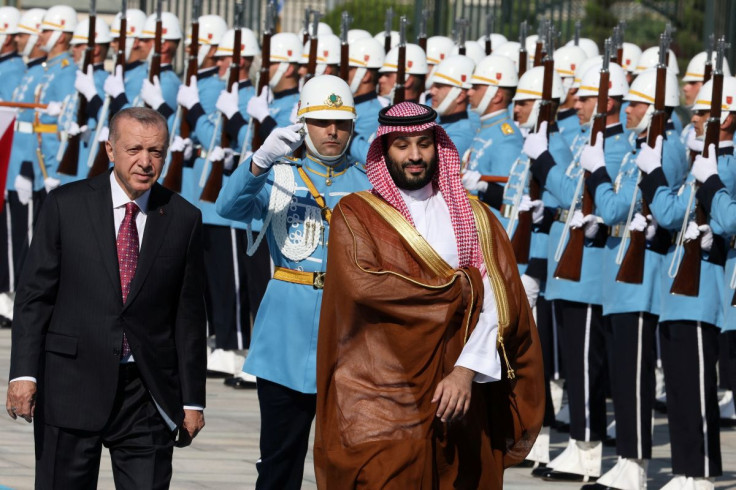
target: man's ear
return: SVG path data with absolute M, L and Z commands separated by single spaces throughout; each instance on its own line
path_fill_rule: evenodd
M 114 162 L 114 158 L 113 149 L 111 142 L 109 140 L 105 142 L 105 147 L 108 158 L 110 162 Z

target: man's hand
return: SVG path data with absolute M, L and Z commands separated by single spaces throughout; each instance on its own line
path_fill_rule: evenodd
M 30 423 L 34 417 L 36 393 L 37 388 L 35 382 L 27 380 L 20 380 L 9 383 L 6 402 L 6 409 L 11 418 L 15 419 L 20 417 Z
M 113 99 L 122 94 L 125 90 L 123 75 L 123 70 L 121 65 L 118 65 L 115 69 L 114 74 L 112 74 L 106 78 L 103 87 L 104 92 Z
M 165 103 L 160 83 L 158 76 L 154 76 L 153 83 L 150 82 L 147 78 L 143 80 L 143 84 L 141 90 L 141 97 L 143 101 L 153 109 L 157 109 Z
M 196 75 L 192 75 L 189 85 L 184 84 L 180 85 L 177 95 L 177 103 L 186 109 L 189 110 L 200 102 Z
M 230 120 L 239 110 L 239 104 L 238 83 L 234 83 L 230 91 L 223 89 L 220 94 L 216 102 L 216 109 L 218 110 Z
M 481 180 L 482 175 L 478 172 L 473 170 L 466 170 L 462 175 L 462 183 L 465 188 L 469 191 L 474 192 L 485 192 L 488 187 L 488 183 Z
M 582 168 L 587 171 L 592 173 L 600 168 L 605 167 L 605 157 L 603 148 L 604 134 L 598 131 L 595 145 L 585 145 L 580 156 L 580 163 Z
M 176 447 L 185 447 L 190 445 L 192 441 L 205 425 L 205 422 L 203 412 L 199 410 L 184 409 L 185 415 L 181 427 L 179 428 L 178 439 L 176 442 Z
M 301 144 L 304 138 L 303 128 L 303 124 L 299 123 L 294 125 L 275 129 L 271 132 L 262 145 L 254 154 L 252 160 L 253 165 L 260 169 L 259 174 L 269 170 L 274 163 L 280 158 L 288 155 L 294 152 Z
M 461 366 L 456 366 L 450 374 L 440 381 L 433 396 L 432 403 L 438 403 L 437 416 L 443 422 L 453 421 L 462 418 L 469 410 L 471 397 L 472 381 L 475 373 L 471 370 Z
M 695 178 L 699 183 L 703 183 L 712 176 L 717 174 L 717 153 L 715 145 L 711 144 L 709 147 L 708 157 L 704 157 L 702 155 L 697 155 L 691 168 L 691 172 Z
M 661 135 L 657 137 L 654 148 L 651 148 L 647 143 L 643 143 L 636 159 L 636 164 L 643 173 L 648 174 L 656 169 L 661 167 L 663 137 Z
M 256 97 L 251 97 L 248 102 L 246 110 L 249 116 L 257 120 L 261 123 L 269 116 L 270 91 L 268 87 L 264 87 L 261 92 L 261 94 Z
M 543 152 L 548 150 L 547 129 L 547 122 L 541 123 L 538 131 L 534 133 L 530 133 L 526 138 L 523 145 L 522 152 L 532 159 L 537 159 Z
M 526 195 L 522 196 L 518 211 L 521 212 L 525 212 L 532 211 L 532 222 L 537 225 L 543 221 L 544 213 L 544 204 L 542 200 L 531 200 L 530 196 Z
M 97 90 L 95 85 L 93 73 L 93 66 L 89 65 L 86 73 L 80 70 L 77 70 L 74 87 L 88 102 L 97 95 Z

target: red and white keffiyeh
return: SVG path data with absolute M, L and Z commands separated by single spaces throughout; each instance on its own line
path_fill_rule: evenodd
M 472 210 L 460 177 L 461 161 L 456 148 L 443 128 L 435 122 L 436 112 L 429 107 L 411 102 L 403 102 L 382 110 L 379 116 L 381 123 L 377 130 L 377 135 L 370 147 L 367 158 L 366 169 L 369 180 L 373 186 L 372 192 L 385 200 L 400 212 L 410 223 L 414 224 L 410 213 L 401 195 L 388 170 L 384 152 L 383 136 L 392 133 L 417 133 L 434 128 L 438 167 L 432 182 L 440 191 L 448 206 L 453 227 L 457 240 L 460 267 L 473 266 L 483 270 L 483 260 Z

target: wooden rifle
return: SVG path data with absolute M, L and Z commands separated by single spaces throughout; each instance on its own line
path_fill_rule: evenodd
M 706 44 L 706 60 L 705 64 L 703 84 L 707 83 L 711 79 L 712 73 L 712 60 L 714 45 L 714 35 L 710 33 L 708 41 Z
M 561 256 L 554 274 L 555 278 L 564 279 L 574 281 L 580 281 L 585 239 L 585 226 L 570 229 L 568 242 Z M 599 136 L 603 137 L 606 127 L 609 85 L 610 78 L 609 65 L 611 54 L 611 39 L 605 40 L 603 63 L 600 73 L 597 101 L 597 112 L 593 117 L 590 141 L 591 146 L 595 145 Z M 585 183 L 590 175 L 589 171 L 584 171 L 582 187 L 583 187 L 582 212 L 585 217 L 593 212 L 594 200 Z M 573 198 L 578 199 L 577 195 Z
M 486 16 L 486 25 L 485 48 L 485 52 L 486 56 L 491 55 L 493 47 L 492 46 L 492 35 L 494 28 L 495 18 L 493 12 L 489 12 Z
M 655 92 L 654 108 L 647 135 L 647 145 L 655 149 L 657 137 L 664 136 L 667 117 L 665 110 L 665 92 L 667 69 L 667 55 L 669 40 L 665 32 L 660 37 L 659 62 L 657 66 L 657 72 Z M 643 280 L 646 243 L 646 230 L 641 231 L 629 230 L 630 243 L 622 261 L 615 281 L 633 284 L 641 284 Z M 651 214 L 646 200 L 642 198 L 641 203 L 641 214 L 646 217 Z
M 536 43 L 535 48 L 533 67 L 542 66 L 545 55 L 544 48 L 546 35 L 547 23 L 546 19 L 541 19 L 538 28 L 538 34 Z
M 187 64 L 187 68 L 185 72 L 183 83 L 188 86 L 192 77 L 196 77 L 199 65 L 198 61 L 199 43 L 199 20 L 201 0 L 195 0 L 192 5 L 191 42 L 189 47 Z M 180 194 L 182 187 L 184 160 L 184 151 L 171 151 L 169 164 L 162 184 L 167 188 Z M 177 118 L 180 122 L 179 131 L 179 136 L 183 139 L 189 138 L 192 130 L 187 119 L 188 110 L 180 105 L 178 108 L 179 113 Z
M 310 38 L 309 54 L 307 66 L 307 72 L 304 78 L 305 82 L 311 79 L 315 75 L 317 62 L 318 40 L 318 32 L 319 20 L 322 14 L 318 11 L 314 10 L 312 13 L 312 23 L 313 29 Z
M 552 91 L 554 72 L 553 46 L 550 44 L 547 49 L 547 54 L 543 62 L 544 70 L 542 96 L 537 123 L 536 131 L 540 130 L 542 123 L 547 122 L 547 136 L 549 136 L 549 127 L 554 120 L 554 105 L 552 97 Z M 518 212 L 517 221 L 517 226 L 511 241 L 516 259 L 519 264 L 528 264 L 532 230 L 532 215 L 531 211 Z M 529 183 L 529 195 L 531 200 L 541 199 L 541 187 L 539 181 L 530 174 Z M 552 43 L 551 29 L 548 38 L 548 42 Z M 527 31 L 524 24 L 522 31 Z M 534 163 L 530 160 L 529 167 Z
M 429 15 L 429 9 L 422 9 L 419 19 L 418 24 L 417 44 L 419 45 L 426 54 L 427 48 L 427 22 Z
M 269 87 L 270 77 L 270 62 L 271 39 L 274 28 L 274 18 L 271 11 L 276 7 L 270 1 L 267 5 L 267 12 L 262 39 L 261 66 L 259 72 L 257 88 L 255 96 L 260 96 L 264 88 Z M 261 147 L 263 140 L 260 134 L 260 122 L 255 118 L 251 118 L 250 122 L 252 133 L 251 151 L 254 152 Z M 305 30 L 308 34 L 308 19 Z M 245 144 L 242 150 L 245 151 Z
M 699 295 L 700 274 L 702 253 L 700 236 L 693 240 L 685 241 L 682 245 L 684 251 L 670 290 L 671 294 L 695 297 Z M 702 156 L 708 158 L 710 151 L 710 146 L 714 145 L 716 149 L 716 155 L 714 155 L 717 161 L 717 150 L 719 145 L 722 107 L 723 85 L 723 62 L 725 47 L 725 38 L 721 38 L 718 43 L 717 50 L 716 67 L 712 75 L 712 93 L 710 111 L 705 130 L 704 146 Z M 695 223 L 699 226 L 708 224 L 708 216 L 702 204 L 696 202 L 695 209 Z M 687 222 L 691 216 L 686 212 L 685 221 Z M 698 185 L 693 186 L 692 193 L 696 192 Z
M 126 58 L 127 20 L 126 16 L 127 8 L 127 0 L 122 0 L 122 6 L 120 22 L 120 30 L 118 38 L 118 48 L 115 66 L 113 74 L 119 65 L 122 67 L 124 77 Z M 108 171 L 110 162 L 107 154 L 105 142 L 96 141 L 90 143 L 98 145 L 94 160 L 89 169 L 87 177 L 90 178 L 104 173 Z M 98 126 L 102 127 L 105 110 L 102 110 L 98 122 Z M 105 103 L 109 106 L 109 96 L 106 96 Z M 109 125 L 110 115 L 107 122 Z
M 393 104 L 399 103 L 405 101 L 406 57 L 406 28 L 407 20 L 405 16 L 401 16 L 400 21 L 400 27 L 399 31 L 400 37 L 398 50 L 397 73 L 396 81 L 394 89 Z
M 73 176 L 77 175 L 80 150 L 80 145 L 83 144 L 81 136 L 81 131 L 75 135 L 68 137 L 65 150 L 60 162 L 57 170 L 59 174 L 69 175 Z M 89 67 L 94 65 L 95 38 L 96 30 L 96 11 L 95 0 L 91 0 L 89 18 L 89 30 L 87 47 L 84 52 L 82 71 L 86 76 Z M 84 96 L 79 96 L 77 92 L 76 97 L 78 101 L 76 120 L 77 124 L 80 129 L 88 123 L 87 102 Z M 95 142 L 88 142 L 91 145 Z
M 621 64 L 621 59 L 618 55 L 618 49 L 620 34 L 620 26 L 616 25 L 613 30 L 612 41 L 612 48 L 610 51 L 609 58 L 610 62 Z
M 519 34 L 519 42 L 520 46 L 518 64 L 518 78 L 521 78 L 526 71 L 527 67 L 527 59 L 528 55 L 525 44 L 527 35 L 527 21 L 523 21 L 520 25 Z
M 236 25 L 234 31 L 234 46 L 226 90 L 231 91 L 233 87 L 239 82 L 242 42 L 242 32 L 241 27 L 243 4 L 238 2 L 235 6 L 235 19 Z M 213 203 L 216 201 L 222 186 L 225 164 L 224 159 L 211 161 L 211 169 L 200 197 L 201 201 Z M 220 137 L 220 146 L 223 150 L 228 149 L 231 145 L 230 136 L 225 128 L 227 123 L 227 117 L 223 115 L 221 124 L 222 130 Z
M 623 47 L 624 37 L 626 26 L 626 21 L 620 21 L 618 25 L 618 38 L 616 39 L 616 43 L 615 47 L 616 49 L 616 53 L 617 63 L 622 66 L 624 65 L 623 52 Z
M 386 55 L 391 49 L 391 36 L 393 21 L 394 12 L 392 7 L 389 7 L 386 11 L 384 26 L 384 48 Z
M 310 37 L 309 27 L 312 10 L 311 5 L 305 8 L 303 24 L 303 32 L 302 45 L 305 45 L 308 41 Z M 268 25 L 270 23 L 269 16 L 267 14 L 266 24 Z M 270 2 L 267 3 L 267 9 L 269 4 L 270 6 Z
M 162 39 L 163 32 L 162 19 L 162 0 L 157 1 L 156 19 L 154 45 L 154 52 L 149 65 L 148 81 L 153 84 L 155 78 L 160 77 L 161 65 Z M 192 38 L 192 43 L 194 43 L 196 39 Z
M 348 33 L 351 21 L 352 20 L 350 15 L 347 11 L 343 11 L 341 19 L 341 30 L 340 34 L 341 44 L 340 67 L 340 76 L 347 84 L 349 77 L 349 56 Z
M 466 48 L 466 31 L 469 24 L 469 20 L 462 18 L 455 21 L 456 25 L 457 39 L 458 50 L 458 54 L 465 56 L 467 51 Z

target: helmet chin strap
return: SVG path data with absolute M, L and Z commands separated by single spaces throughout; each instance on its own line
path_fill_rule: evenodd
M 498 90 L 498 86 L 488 85 L 486 91 L 478 106 L 472 109 L 475 113 L 481 116 L 484 114 L 488 106 Z
M 62 32 L 60 31 L 53 31 L 49 37 L 47 43 L 43 46 L 40 48 L 45 52 L 50 52 L 53 48 L 54 46 L 61 36 Z
M 210 49 L 210 46 L 204 44 L 199 46 L 197 59 L 198 63 L 198 68 L 201 67 Z
M 315 76 L 319 76 L 324 74 L 326 70 L 327 66 L 327 64 L 317 64 L 315 68 Z
M 425 79 L 425 89 L 428 90 L 430 89 L 433 82 L 432 77 L 437 67 L 436 63 L 435 65 L 431 65 L 431 68 Z
M 21 54 L 22 56 L 29 57 L 31 52 L 37 43 L 38 41 L 38 36 L 36 35 L 30 35 L 28 40 Z
M 652 115 L 654 111 L 654 107 L 651 103 L 644 115 L 636 126 L 632 130 L 638 135 L 647 130 L 651 121 Z
M 306 121 L 302 119 L 305 124 L 306 135 L 305 136 L 305 142 L 309 152 L 319 159 L 322 162 L 328 165 L 333 165 L 343 158 L 349 147 L 353 132 L 354 122 L 353 122 L 349 138 L 340 154 L 335 156 L 327 156 L 323 155 L 319 152 L 311 139 Z
M 287 69 L 289 64 L 285 62 L 280 62 L 275 73 L 269 80 L 269 86 L 272 88 L 276 87 L 280 81 Z
M 534 103 L 528 118 L 525 123 L 520 123 L 518 126 L 525 129 L 534 130 L 536 129 L 538 117 L 541 105 L 541 99 L 535 99 Z
M 462 90 L 461 88 L 453 86 L 448 92 L 445 97 L 439 105 L 436 110 L 436 111 L 439 116 L 443 116 L 448 110 L 450 106 L 457 98 L 460 94 Z
M 356 71 L 350 84 L 350 89 L 352 94 L 355 94 L 358 90 L 361 82 L 367 71 L 367 68 L 363 67 L 357 67 Z

